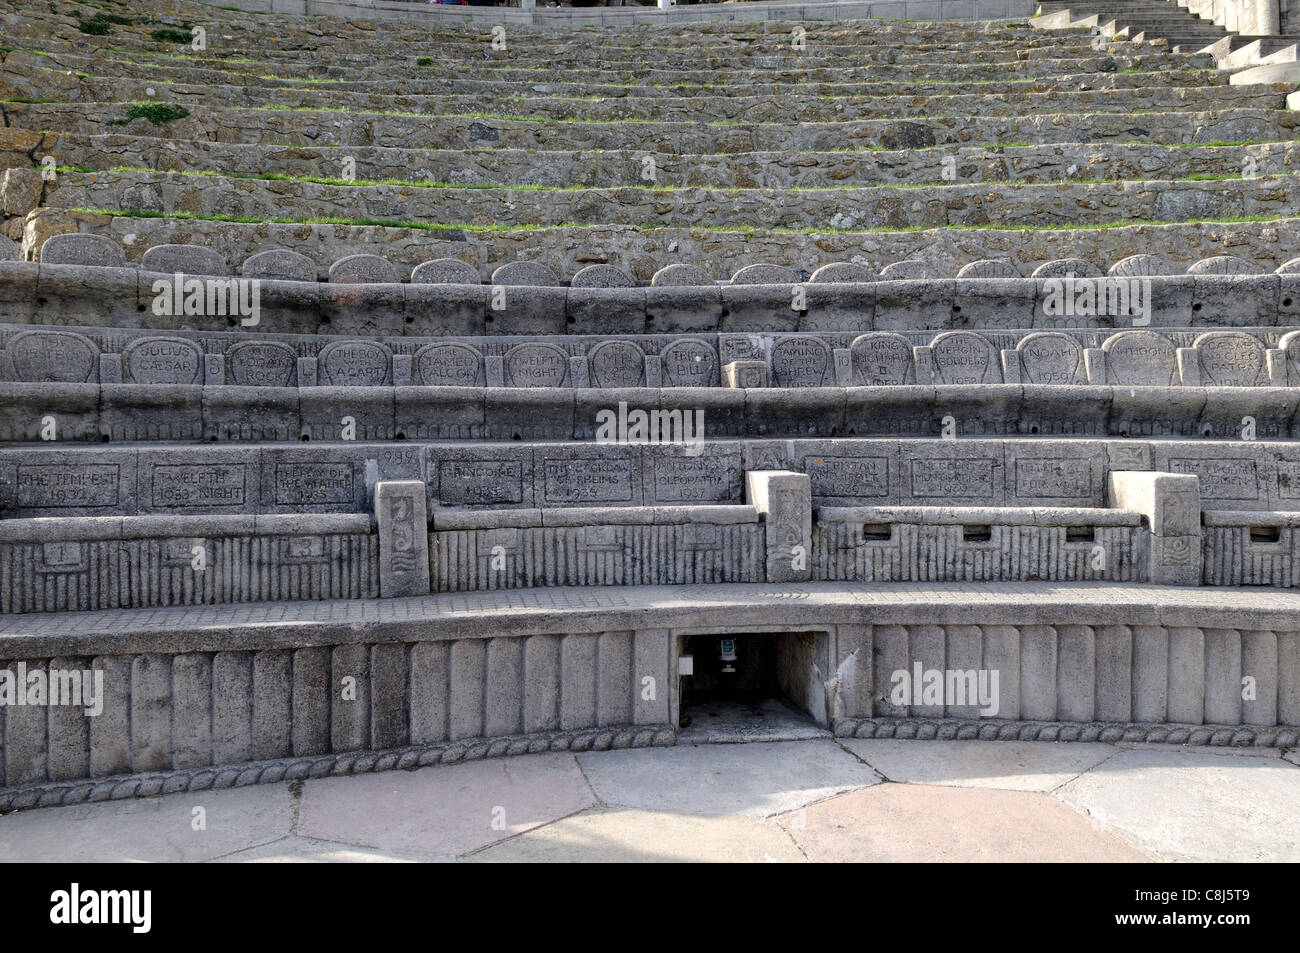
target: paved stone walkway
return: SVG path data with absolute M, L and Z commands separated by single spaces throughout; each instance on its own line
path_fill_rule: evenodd
M 1300 752 L 1180 748 L 1150 745 L 821 739 L 817 740 L 536 755 L 421 769 L 21 812 L 0 817 L 0 858 L 17 861 L 756 861 L 1300 861 Z

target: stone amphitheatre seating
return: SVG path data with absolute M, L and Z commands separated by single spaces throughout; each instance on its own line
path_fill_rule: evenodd
M 1 705 L 0 809 L 552 749 L 673 743 L 681 710 L 678 658 L 697 635 L 782 632 L 776 662 L 782 693 L 839 734 L 945 737 L 1142 738 L 1222 744 L 1295 744 L 1300 715 L 1300 530 L 1300 269 L 1290 86 L 1230 86 L 1208 57 L 1141 42 L 1092 47 L 1087 31 L 1032 31 L 1026 23 L 809 23 L 800 49 L 787 22 L 596 30 L 509 28 L 507 50 L 492 50 L 489 29 L 257 16 L 186 3 L 140 2 L 100 36 L 77 28 L 97 7 L 7 2 L 0 79 L 0 659 L 31 671 L 104 670 L 104 714 Z M 1004 704 L 988 719 L 967 703 L 894 706 L 890 674 L 913 667 L 1000 670 Z M 150 31 L 205 26 L 208 49 L 168 46 Z M 679 427 L 677 441 L 638 439 L 633 415 Z M 358 702 L 338 699 L 344 678 L 358 680 Z

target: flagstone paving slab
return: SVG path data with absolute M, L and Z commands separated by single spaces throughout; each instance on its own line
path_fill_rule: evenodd
M 288 836 L 293 824 L 292 796 L 287 784 L 253 786 L 26 811 L 0 817 L 0 859 L 17 862 L 188 862 L 205 861 Z
M 370 775 L 312 780 L 304 784 L 297 834 L 387 850 L 414 851 L 434 855 L 455 855 L 465 853 L 593 806 L 595 800 L 571 754 L 541 754 L 426 768 L 411 772 L 389 771 Z
M 304 784 L 298 834 L 386 850 L 406 850 L 439 855 L 466 853 L 589 807 L 595 802 L 571 754 L 538 754 L 406 771 L 384 771 L 371 775 L 311 780 Z
M 1096 827 L 1044 793 L 889 783 L 842 795 L 776 818 L 811 860 L 837 862 L 1134 862 L 1150 859 L 1114 834 Z
M 1126 834 L 1149 851 L 1165 859 L 1236 861 L 1300 861 L 1300 768 L 1283 760 L 1147 750 L 1122 752 L 1059 789 L 1054 796 L 1102 824 Z
M 880 783 L 880 776 L 830 740 L 732 745 L 679 746 L 669 748 L 590 753 L 577 756 L 585 775 L 603 804 L 613 806 L 688 813 L 766 816 L 790 810 L 844 791 Z
M 214 862 L 225 863 L 406 863 L 455 860 L 449 857 L 433 857 L 421 854 L 361 847 L 347 844 L 296 836 L 292 836 L 218 858 Z
M 891 781 L 900 782 L 1029 791 L 1050 791 L 1114 755 L 1117 749 L 1107 744 L 1080 743 L 1076 744 L 986 741 L 932 741 L 921 743 L 897 739 L 842 739 L 841 744 Z
M 767 820 L 748 817 L 673 814 L 660 811 L 626 810 L 602 810 L 574 816 L 496 845 L 466 859 L 476 862 L 805 862 L 805 858 L 786 832 Z

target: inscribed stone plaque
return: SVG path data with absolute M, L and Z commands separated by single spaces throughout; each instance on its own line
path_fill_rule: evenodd
M 11 339 L 7 348 L 17 380 L 29 382 L 83 383 L 92 380 L 99 349 L 87 337 L 69 332 L 53 331 L 26 331 L 18 334 Z
M 119 464 L 20 464 L 17 469 L 18 506 L 25 508 L 64 507 L 96 507 L 117 505 L 119 498 Z
M 834 380 L 831 348 L 818 338 L 807 336 L 783 338 L 771 348 L 771 367 L 774 387 L 818 387 L 833 384 Z
M 163 508 L 178 508 L 223 506 L 242 507 L 246 499 L 246 467 L 241 464 L 183 464 L 179 465 L 155 465 L 152 470 L 151 506 Z
M 319 461 L 308 463 L 277 463 L 275 467 L 275 500 L 278 505 L 317 505 L 349 503 L 355 499 L 353 466 L 346 462 Z
M 934 338 L 931 344 L 932 357 L 938 384 L 973 384 L 1001 382 L 997 351 L 983 336 L 974 333 L 958 331 L 941 334 Z
M 634 500 L 633 480 L 635 465 L 632 460 L 624 458 L 572 458 L 568 459 L 548 459 L 544 461 L 544 494 L 546 503 L 609 503 L 630 502 Z
M 1240 332 L 1220 331 L 1200 335 L 1193 344 L 1199 355 L 1204 384 L 1224 386 L 1257 386 L 1268 382 L 1267 353 L 1265 346 L 1255 337 Z
M 272 342 L 245 342 L 232 346 L 227 353 L 226 367 L 230 379 L 235 385 L 250 386 L 272 386 L 281 387 L 292 386 L 296 379 L 297 353 L 288 345 Z
M 850 346 L 853 371 L 853 384 L 867 386 L 903 384 L 915 384 L 915 366 L 912 346 L 902 335 L 888 332 L 874 332 L 857 336 Z
M 481 353 L 475 348 L 461 344 L 450 343 L 426 345 L 414 354 L 415 379 L 417 383 L 427 386 L 483 386 L 485 382 L 484 362 Z
M 1168 339 L 1149 331 L 1134 330 L 1120 332 L 1107 338 L 1101 347 L 1106 354 L 1106 381 L 1111 384 L 1169 386 L 1177 380 L 1177 366 L 1176 349 Z
M 803 461 L 803 469 L 810 479 L 812 495 L 817 498 L 885 498 L 890 494 L 888 458 L 881 456 L 855 457 L 820 456 L 806 456 Z
M 524 343 L 511 348 L 506 354 L 503 361 L 505 381 L 508 386 L 523 387 L 562 387 L 568 382 L 569 358 L 567 353 L 553 345 L 541 343 Z
M 588 354 L 589 374 L 591 386 L 603 388 L 643 387 L 645 379 L 645 354 L 636 344 L 624 341 L 607 341 L 596 345 Z
M 1168 472 L 1196 475 L 1199 479 L 1201 499 L 1206 500 L 1257 500 L 1259 496 L 1259 487 L 1255 460 L 1248 457 L 1196 458 L 1170 458 Z
M 717 358 L 713 348 L 701 341 L 688 339 L 674 342 L 663 349 L 660 356 L 662 364 L 664 382 L 669 386 L 711 386 L 716 380 Z
M 201 382 L 202 351 L 195 343 L 179 338 L 144 338 L 133 342 L 125 348 L 122 354 L 123 367 L 131 381 L 143 384 L 191 385 Z
M 332 386 L 380 386 L 391 383 L 391 353 L 388 348 L 376 342 L 364 341 L 340 341 L 328 345 L 321 350 L 318 356 L 318 374 L 322 384 Z
M 916 459 L 911 461 L 911 492 L 913 497 L 943 499 L 965 497 L 991 497 L 993 493 L 993 479 L 995 460 L 991 458 L 971 458 L 967 459 Z
M 655 503 L 719 503 L 740 502 L 742 495 L 743 463 L 739 453 L 695 456 L 662 455 L 653 460 Z
M 437 498 L 445 504 L 482 505 L 492 504 L 519 503 L 523 500 L 522 465 L 517 461 L 478 460 L 440 460 L 437 469 Z
M 1015 462 L 1015 492 L 1017 497 L 1050 499 L 1058 498 L 1088 500 L 1094 498 L 1093 473 L 1092 463 L 1086 459 L 1057 459 L 1051 458 L 1033 459 L 1017 458 Z
M 1083 348 L 1074 338 L 1066 334 L 1054 332 L 1039 332 L 1027 335 L 1017 346 L 1020 356 L 1026 382 L 1037 384 L 1086 384 L 1086 375 L 1083 360 Z

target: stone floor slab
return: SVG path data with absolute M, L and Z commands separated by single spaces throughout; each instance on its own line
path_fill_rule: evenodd
M 842 739 L 841 744 L 889 780 L 898 782 L 1025 791 L 1050 791 L 1115 754 L 1117 749 L 1107 744 L 992 741 L 918 741 L 893 739 Z
M 679 731 L 678 743 L 692 744 L 715 743 L 723 744 L 746 743 L 758 741 L 793 741 L 832 737 L 830 730 L 820 726 L 807 714 L 799 711 L 782 699 L 770 698 L 751 703 L 713 699 L 683 707 L 682 716 L 691 718 L 691 723 Z
M 749 817 L 674 814 L 664 812 L 620 809 L 595 811 L 574 816 L 495 845 L 467 859 L 476 862 L 531 862 L 554 863 L 581 862 L 801 862 L 806 860 L 787 834 L 772 822 Z
M 289 835 L 293 821 L 293 800 L 287 784 L 276 784 L 177 794 L 138 800 L 124 800 L 20 812 L 0 817 L 0 859 L 19 862 L 186 862 L 205 861 Z
M 397 771 L 309 781 L 304 785 L 297 832 L 309 837 L 384 850 L 407 851 L 434 856 L 460 855 L 592 806 L 595 800 L 571 754 L 540 754 L 425 768 L 413 772 Z
M 766 816 L 790 810 L 844 791 L 879 783 L 879 775 L 831 741 L 794 742 L 688 746 L 589 753 L 577 756 L 586 776 L 600 800 L 610 806 L 685 813 Z
M 244 850 L 216 859 L 215 863 L 383 863 L 388 862 L 401 863 L 424 862 L 434 859 L 425 856 L 393 851 L 366 848 L 296 836 L 291 836 L 273 842 Z M 449 861 L 455 858 L 436 858 Z
M 1094 828 L 1087 820 L 1044 793 L 889 783 L 835 797 L 777 818 L 810 860 L 825 862 L 1065 862 L 1140 861 L 1150 859 L 1112 833 Z
M 1225 861 L 1300 861 L 1300 768 L 1281 760 L 1145 750 L 1125 751 L 1059 789 L 1054 796 L 1107 826 L 1124 832 L 1145 849 L 1162 858 Z

